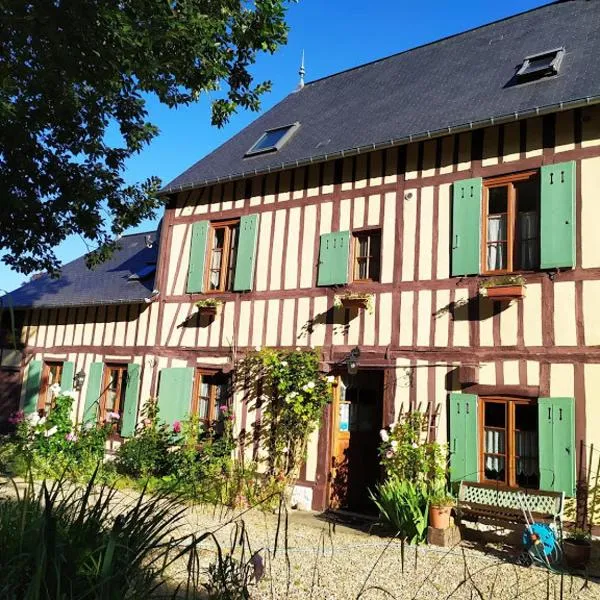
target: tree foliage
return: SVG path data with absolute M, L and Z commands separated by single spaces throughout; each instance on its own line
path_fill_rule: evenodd
M 221 127 L 238 108 L 258 110 L 260 96 L 271 87 L 269 82 L 254 82 L 250 69 L 259 51 L 274 52 L 286 39 L 285 11 L 287 0 L 123 0 L 117 3 L 104 0 L 0 0 L 0 206 L 0 250 L 4 250 L 2 261 L 25 274 L 41 268 L 55 273 L 59 264 L 52 248 L 71 234 L 80 234 L 98 250 L 89 254 L 89 263 L 104 259 L 115 245 L 114 239 L 126 229 L 153 215 L 162 202 L 157 193 L 161 182 L 154 176 L 133 186 L 125 184 L 123 173 L 127 159 L 142 150 L 158 133 L 157 127 L 148 121 L 146 99 L 151 93 L 169 107 L 189 105 L 203 93 L 222 90 L 212 104 L 212 123 Z M 121 135 L 106 135 L 117 130 Z

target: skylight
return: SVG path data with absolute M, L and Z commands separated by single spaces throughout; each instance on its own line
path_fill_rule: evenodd
M 300 124 L 297 122 L 293 124 L 265 131 L 248 151 L 247 150 L 246 156 L 262 153 L 277 151 L 288 141 L 298 128 Z
M 130 281 L 139 280 L 143 280 L 148 278 L 154 274 L 156 270 L 156 264 L 150 264 L 140 268 L 138 271 L 137 271 L 129 276 L 128 279 Z
M 517 72 L 516 77 L 519 82 L 524 82 L 551 76 L 558 74 L 564 54 L 564 48 L 556 49 L 529 56 L 525 58 L 523 63 Z

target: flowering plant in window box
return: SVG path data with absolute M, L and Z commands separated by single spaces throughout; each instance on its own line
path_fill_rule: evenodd
M 371 315 L 373 311 L 373 294 L 363 293 L 348 293 L 334 297 L 334 306 L 349 309 L 366 309 Z
M 481 293 L 491 299 L 501 301 L 510 301 L 524 297 L 526 292 L 525 279 L 519 275 L 504 275 L 489 278 L 483 281 L 480 285 Z
M 215 317 L 219 315 L 222 309 L 223 301 L 216 299 L 210 298 L 206 298 L 208 299 L 203 299 L 196 302 L 195 305 L 198 309 L 198 312 L 202 315 L 211 317 Z

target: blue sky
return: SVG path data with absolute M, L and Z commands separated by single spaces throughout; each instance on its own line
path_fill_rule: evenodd
M 450 35 L 549 3 L 545 0 L 504 0 L 500 2 L 482 2 L 478 0 L 424 0 L 417 2 L 402 0 L 378 0 L 372 3 L 361 0 L 300 0 L 289 9 L 288 22 L 290 27 L 289 42 L 274 55 L 260 55 L 254 70 L 257 80 L 269 79 L 274 83 L 271 93 L 264 97 L 262 109 L 266 110 L 281 100 L 297 86 L 301 51 L 305 50 L 306 80 L 310 81 Z M 237 115 L 221 130 L 210 126 L 210 97 L 206 97 L 192 107 L 169 109 L 151 98 L 148 103 L 150 120 L 160 128 L 161 133 L 144 151 L 129 161 L 125 176 L 128 182 L 139 181 L 156 174 L 166 183 L 236 133 L 256 117 L 256 113 L 244 112 Z M 76 236 L 65 241 L 57 250 L 58 257 L 64 264 L 86 252 L 84 242 Z M 11 290 L 22 284 L 28 278 L 0 264 L 0 289 Z M 155 221 L 147 221 L 131 232 L 150 230 L 156 226 L 160 214 Z

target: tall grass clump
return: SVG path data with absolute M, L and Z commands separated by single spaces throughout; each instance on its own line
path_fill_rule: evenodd
M 119 499 L 115 489 L 105 485 L 96 485 L 96 472 L 83 488 L 61 478 L 48 487 L 47 483 L 36 484 L 31 476 L 24 486 L 12 482 L 12 490 L 5 489 L 0 500 L 0 598 L 7 600 L 35 599 L 40 600 L 75 599 L 105 600 L 144 599 L 164 588 L 168 568 L 192 549 L 177 534 L 186 507 L 173 495 L 159 494 L 147 498 L 143 492 L 135 501 Z M 205 535 L 194 539 L 197 546 Z

